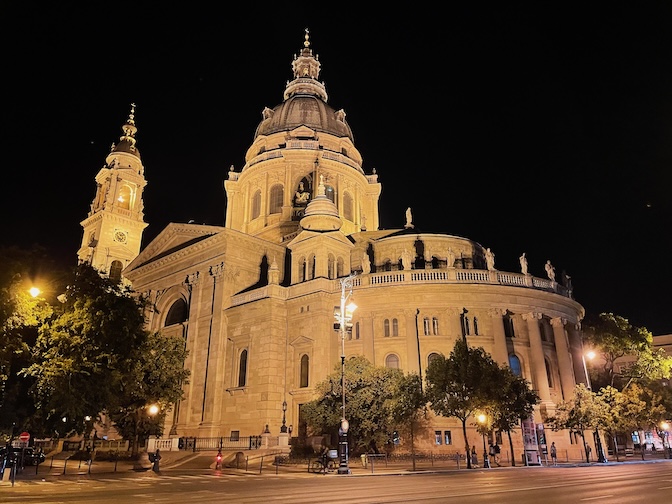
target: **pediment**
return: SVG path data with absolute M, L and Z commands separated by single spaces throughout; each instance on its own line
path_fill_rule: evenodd
M 130 264 L 127 269 L 131 270 L 142 265 L 179 250 L 190 246 L 198 242 L 218 234 L 225 230 L 225 227 L 207 225 L 171 223 L 150 242 Z
M 300 336 L 289 342 L 291 347 L 300 347 L 312 345 L 314 342 L 314 340 L 304 336 Z

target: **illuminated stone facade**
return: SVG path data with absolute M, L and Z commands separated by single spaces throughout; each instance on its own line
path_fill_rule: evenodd
M 568 289 L 551 278 L 537 278 L 525 272 L 499 272 L 483 246 L 464 237 L 417 232 L 410 208 L 403 228 L 379 229 L 379 197 L 382 189 L 376 173 L 365 172 L 344 111 L 330 108 L 324 84 L 318 80 L 321 65 L 306 34 L 304 46 L 292 63 L 294 79 L 287 84 L 282 103 L 264 111 L 241 170 L 231 167 L 225 185 L 228 200 L 225 226 L 170 223 L 122 272 L 136 290 L 149 296 L 155 309 L 148 315 L 151 329 L 184 336 L 191 378 L 181 402 L 166 425 L 166 436 L 203 436 L 260 435 L 267 425 L 272 435 L 280 433 L 283 401 L 287 403 L 286 424 L 294 426 L 293 437 L 303 432 L 300 405 L 315 398 L 313 387 L 340 366 L 341 344 L 339 333 L 334 331 L 334 307 L 341 303 L 341 279 L 355 272 L 353 292 L 359 307 L 354 316 L 352 334 L 345 342 L 345 356 L 363 355 L 377 366 L 394 366 L 423 376 L 432 353 L 450 354 L 456 340 L 465 336 L 470 345 L 483 347 L 501 364 L 512 364 L 530 381 L 543 399 L 533 418 L 538 423 L 580 381 L 585 381 L 579 325 L 585 311 Z M 454 419 L 434 418 L 421 443 L 436 450 L 462 451 L 461 427 Z M 571 450 L 569 435 L 547 432 L 548 441 Z M 452 446 L 435 445 L 435 431 L 452 431 Z M 480 436 L 470 427 L 470 443 L 480 447 Z M 522 435 L 515 438 L 517 449 L 522 449 Z

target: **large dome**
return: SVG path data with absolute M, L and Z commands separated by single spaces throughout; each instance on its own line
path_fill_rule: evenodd
M 255 134 L 255 139 L 261 135 L 268 135 L 284 131 L 291 131 L 300 126 L 305 126 L 315 131 L 328 133 L 340 137 L 347 137 L 354 141 L 351 129 L 345 120 L 345 113 L 341 111 L 336 111 L 318 96 L 311 94 L 295 94 L 272 109 L 265 109 L 264 118 L 257 128 Z
M 318 56 L 314 55 L 311 48 L 307 29 L 306 32 L 304 46 L 292 62 L 294 80 L 288 82 L 285 89 L 283 102 L 272 109 L 268 108 L 264 109 L 262 121 L 257 128 L 254 139 L 261 135 L 265 136 L 285 131 L 291 131 L 301 126 L 305 126 L 315 131 L 327 133 L 339 137 L 347 137 L 354 142 L 352 132 L 345 119 L 345 114 L 343 110 L 336 111 L 326 103 L 328 98 L 324 84 L 318 80 L 321 65 Z

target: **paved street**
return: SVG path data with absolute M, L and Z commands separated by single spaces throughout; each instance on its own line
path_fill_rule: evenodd
M 469 470 L 425 470 L 414 473 L 389 467 L 386 471 L 375 472 L 355 471 L 351 475 L 315 474 L 305 471 L 277 474 L 271 471 L 256 472 L 237 470 L 191 469 L 183 466 L 162 470 L 160 474 L 133 471 L 24 479 L 12 486 L 5 483 L 0 486 L 0 503 L 110 503 L 127 502 L 160 503 L 204 502 L 267 503 L 313 503 L 317 502 L 370 504 L 377 503 L 483 503 L 490 502 L 524 504 L 560 504 L 586 502 L 668 504 L 672 493 L 672 460 L 657 461 L 585 466 L 568 465 L 556 467 L 508 467 Z

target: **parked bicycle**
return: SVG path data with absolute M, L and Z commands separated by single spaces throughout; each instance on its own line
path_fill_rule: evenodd
M 338 466 L 337 459 L 338 459 L 337 450 L 329 450 L 328 452 L 314 460 L 310 461 L 309 470 L 314 473 L 325 473 L 332 472 L 336 470 Z

